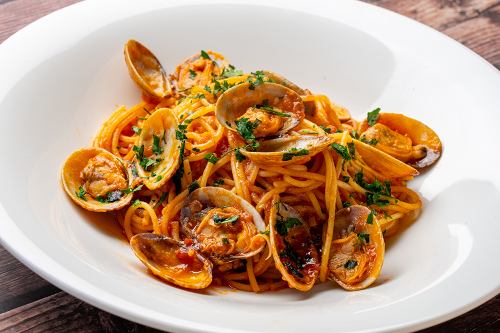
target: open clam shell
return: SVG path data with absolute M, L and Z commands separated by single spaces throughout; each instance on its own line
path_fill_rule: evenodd
M 395 179 L 404 179 L 415 176 L 419 174 L 418 170 L 409 165 L 370 145 L 357 140 L 353 140 L 356 151 L 362 158 L 365 163 L 373 169 L 387 177 L 388 180 Z
M 296 92 L 284 86 L 273 83 L 266 82 L 256 85 L 249 83 L 243 83 L 229 89 L 222 94 L 217 101 L 216 108 L 216 117 L 221 124 L 232 131 L 238 131 L 238 121 L 245 118 L 251 121 L 259 121 L 259 125 L 255 128 L 254 133 L 255 137 L 262 137 L 280 135 L 286 133 L 298 125 L 300 121 L 304 118 L 304 106 L 300 97 Z
M 184 233 L 194 239 L 201 253 L 207 255 L 216 263 L 224 263 L 253 256 L 261 251 L 265 245 L 265 240 L 259 235 L 259 231 L 264 231 L 266 227 L 261 217 L 254 207 L 243 199 L 229 191 L 219 187 L 203 187 L 192 192 L 186 200 L 181 211 L 181 225 Z
M 376 217 L 366 206 L 355 205 L 350 207 L 339 210 L 336 214 L 335 220 L 334 237 L 332 244 L 330 257 L 328 265 L 329 271 L 329 278 L 333 280 L 346 290 L 357 290 L 365 288 L 372 284 L 379 275 L 382 267 L 385 251 L 385 245 L 382 233 Z
M 128 204 L 132 198 L 132 194 L 130 190 L 131 182 L 131 177 L 125 166 L 124 162 L 114 155 L 101 148 L 92 147 L 80 149 L 72 153 L 65 162 L 62 169 L 62 182 L 64 190 L 75 203 L 87 210 L 97 212 L 103 212 L 115 210 L 122 208 Z
M 307 94 L 307 91 L 301 88 L 297 85 L 291 81 L 279 74 L 271 71 L 263 70 L 264 75 L 276 83 L 286 87 L 294 91 L 299 95 L 302 96 Z
M 277 269 L 281 272 L 283 280 L 287 281 L 290 287 L 294 288 L 301 291 L 307 291 L 312 288 L 319 274 L 320 265 L 318 252 L 314 246 L 307 223 L 302 219 L 298 212 L 289 205 L 274 200 L 270 213 L 270 233 L 272 253 Z
M 157 189 L 166 183 L 173 175 L 177 169 L 179 164 L 179 152 L 178 148 L 180 144 L 176 137 L 177 119 L 170 109 L 162 108 L 157 110 L 149 117 L 144 121 L 137 145 L 134 149 L 136 152 L 136 167 L 138 175 L 143 179 L 143 183 L 151 190 Z
M 125 59 L 129 72 L 131 78 L 138 86 L 142 90 L 148 95 L 159 98 L 163 98 L 171 94 L 171 88 L 165 72 L 160 62 L 152 52 L 139 42 L 134 40 L 130 40 L 125 44 L 124 53 Z
M 282 166 L 292 164 L 303 164 L 310 160 L 311 158 L 325 149 L 335 140 L 329 136 L 307 135 L 285 135 L 279 138 L 261 141 L 257 151 L 252 151 L 243 149 L 239 150 L 242 154 L 258 165 L 273 166 Z
M 177 87 L 180 92 L 186 91 L 195 86 L 204 86 L 210 84 L 214 77 L 219 77 L 222 73 L 224 68 L 229 65 L 224 56 L 216 52 L 210 51 L 202 51 L 185 60 L 184 62 L 178 65 L 173 76 L 175 80 Z
M 360 131 L 362 136 L 369 140 L 374 139 L 378 141 L 376 147 L 381 150 L 418 169 L 421 169 L 429 166 L 438 160 L 442 151 L 442 146 L 441 141 L 436 133 L 431 128 L 419 121 L 401 114 L 391 113 L 380 113 L 378 117 L 377 122 L 374 126 L 370 127 L 365 119 L 360 126 Z
M 208 287 L 212 281 L 212 263 L 207 259 L 201 255 L 193 248 L 188 247 L 181 243 L 165 236 L 149 233 L 144 233 L 133 236 L 129 242 L 135 254 L 141 261 L 155 275 L 167 281 L 182 287 L 192 289 L 202 289 Z

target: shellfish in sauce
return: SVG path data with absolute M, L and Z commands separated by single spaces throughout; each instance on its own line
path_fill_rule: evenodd
M 181 242 L 179 242 L 165 236 L 149 233 L 136 234 L 131 238 L 130 244 L 135 254 L 146 267 L 148 267 L 153 274 L 167 281 L 182 287 L 192 289 L 202 289 L 208 287 L 212 281 L 212 265 L 210 261 L 198 253 L 196 249 L 187 246 Z
M 142 128 L 137 144 L 134 148 L 136 155 L 136 167 L 138 175 L 143 179 L 143 183 L 151 190 L 157 189 L 166 183 L 173 175 L 177 169 L 179 164 L 178 148 L 180 144 L 176 137 L 177 119 L 170 109 L 165 108 L 161 108 L 152 113 L 144 122 Z
M 286 133 L 298 125 L 304 117 L 304 106 L 300 97 L 296 92 L 284 86 L 274 83 L 264 82 L 258 85 L 247 83 L 240 84 L 225 91 L 219 98 L 216 105 L 216 116 L 220 123 L 232 131 L 237 131 L 241 134 L 243 131 L 244 139 L 261 138 L 280 135 Z
M 301 217 L 298 212 L 288 205 L 273 199 L 273 203 L 270 213 L 270 232 L 272 252 L 276 267 L 281 273 L 284 280 L 288 282 L 289 286 L 301 291 L 307 291 L 312 288 L 319 274 L 320 265 L 318 253 L 313 243 L 308 224 Z
M 240 152 L 255 163 L 259 165 L 272 166 L 282 166 L 292 164 L 303 164 L 307 162 L 314 156 L 322 151 L 335 140 L 329 136 L 311 135 L 285 135 L 279 138 L 261 141 L 256 151 L 241 149 Z
M 66 161 L 62 170 L 62 181 L 64 189 L 73 201 L 81 207 L 90 211 L 101 212 L 116 210 L 122 208 L 130 202 L 132 195 L 130 176 L 124 164 L 120 159 L 109 152 L 101 148 L 92 147 L 78 150 L 71 154 Z
M 438 160 L 442 151 L 441 141 L 435 132 L 430 128 L 421 122 L 401 114 L 389 113 L 380 113 L 376 122 L 373 126 L 369 126 L 366 120 L 361 124 L 360 129 L 361 136 L 368 140 L 377 140 L 376 148 L 400 160 L 409 164 L 418 169 L 421 169 L 429 166 Z
M 223 72 L 225 68 L 229 66 L 229 65 L 225 59 L 221 54 L 211 51 L 201 51 L 201 52 L 192 56 L 179 65 L 172 76 L 176 82 L 178 90 L 181 92 L 189 89 L 195 86 L 203 86 L 211 83 L 214 77 L 219 77 Z
M 129 72 L 131 78 L 146 95 L 159 98 L 163 98 L 169 96 L 171 93 L 171 88 L 164 69 L 159 61 L 151 51 L 139 42 L 134 40 L 130 40 L 125 44 L 124 53 L 125 59 Z
M 266 228 L 264 222 L 255 208 L 243 199 L 229 191 L 218 187 L 203 187 L 192 192 L 187 198 L 181 211 L 181 225 L 185 234 L 193 238 L 200 252 L 205 255 L 209 256 L 214 263 L 220 264 L 250 257 L 262 251 L 266 243 L 264 238 L 258 233 Z
M 333 280 L 346 290 L 357 290 L 365 288 L 372 284 L 380 274 L 383 262 L 385 250 L 385 245 L 383 236 L 375 214 L 366 207 L 359 205 L 355 205 L 339 210 L 335 215 L 334 237 L 331 248 L 331 253 L 328 265 L 329 271 L 329 278 Z

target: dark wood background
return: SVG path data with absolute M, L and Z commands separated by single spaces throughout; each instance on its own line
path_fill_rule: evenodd
M 130 322 L 100 310 L 75 298 L 53 286 L 29 270 L 0 246 L 0 332 L 128 332 L 156 332 L 155 330 Z M 365 1 L 395 11 L 424 23 L 450 36 L 470 48 L 500 69 L 500 0 L 367 0 Z M 79 1 L 77 0 L 0 0 L 0 43 L 21 28 L 33 21 L 53 11 Z M 500 332 L 500 294 L 496 297 L 479 307 L 459 317 L 421 332 Z

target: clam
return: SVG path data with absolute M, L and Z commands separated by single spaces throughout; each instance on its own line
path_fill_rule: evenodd
M 192 289 L 202 289 L 208 287 L 212 281 L 212 263 L 207 259 L 201 255 L 193 248 L 185 245 L 166 236 L 149 233 L 136 234 L 131 238 L 130 243 L 135 254 L 141 261 L 155 275 L 167 281 L 182 287 Z
M 111 153 L 101 148 L 92 147 L 78 150 L 72 153 L 65 162 L 62 171 L 62 183 L 65 191 L 75 203 L 87 210 L 97 212 L 102 212 L 116 210 L 128 205 L 132 197 L 131 182 L 130 174 L 128 173 L 123 161 Z
M 329 136 L 311 135 L 285 135 L 278 138 L 261 141 L 258 147 L 255 151 L 244 149 L 240 149 L 241 153 L 255 163 L 259 165 L 274 166 L 282 166 L 290 164 L 303 164 L 310 160 L 311 158 L 325 149 L 335 140 Z
M 335 217 L 334 238 L 332 242 L 331 253 L 328 264 L 329 272 L 329 279 L 333 280 L 346 290 L 357 290 L 365 288 L 372 284 L 380 274 L 383 262 L 385 250 L 385 245 L 382 233 L 376 217 L 366 206 L 355 205 L 350 207 L 342 209 L 337 212 Z
M 272 252 L 276 267 L 281 273 L 284 280 L 288 282 L 289 286 L 301 291 L 307 291 L 312 288 L 319 274 L 320 265 L 318 253 L 313 243 L 308 225 L 301 217 L 297 211 L 290 206 L 275 200 L 270 212 L 270 235 Z
M 166 183 L 173 175 L 177 169 L 179 164 L 179 142 L 176 137 L 177 119 L 170 109 L 166 108 L 162 108 L 157 110 L 144 121 L 140 135 L 138 139 L 137 144 L 134 148 L 136 155 L 136 167 L 138 175 L 143 179 L 143 183 L 151 190 L 157 189 Z
M 216 117 L 220 123 L 232 131 L 239 131 L 240 134 L 251 126 L 253 132 L 249 133 L 250 137 L 260 138 L 280 135 L 286 133 L 298 125 L 300 121 L 304 118 L 304 106 L 300 97 L 297 93 L 290 89 L 278 84 L 266 82 L 256 85 L 247 82 L 236 86 L 229 89 L 222 94 L 217 101 L 216 108 Z M 244 137 L 244 139 L 249 139 L 249 137 Z
M 221 75 L 223 71 L 228 65 L 227 61 L 225 59 L 221 54 L 211 51 L 202 51 L 190 57 L 178 66 L 173 76 L 176 81 L 177 87 L 179 91 L 187 90 L 197 85 L 202 86 L 210 84 L 213 78 Z
M 210 257 L 215 263 L 220 264 L 251 257 L 260 252 L 265 247 L 265 241 L 258 232 L 266 230 L 264 222 L 253 206 L 243 199 L 229 191 L 219 187 L 203 187 L 192 192 L 185 201 L 181 213 L 181 225 L 184 233 L 194 239 L 201 253 Z
M 382 174 L 389 180 L 392 179 L 398 179 L 412 177 L 419 174 L 417 170 L 411 166 L 397 159 L 370 145 L 358 140 L 353 140 L 356 152 L 360 155 L 362 159 L 369 167 Z
M 139 42 L 134 40 L 129 40 L 125 45 L 124 52 L 125 60 L 132 80 L 137 84 L 140 89 L 148 95 L 154 97 L 163 98 L 171 94 L 171 87 L 164 70 L 161 64 L 152 52 Z
M 299 96 L 308 95 L 307 91 L 301 88 L 297 85 L 279 74 L 275 73 L 276 72 L 268 71 L 265 70 L 261 72 L 263 72 L 265 76 L 274 82 L 281 85 L 286 87 L 296 92 Z
M 401 114 L 389 113 L 380 113 L 376 124 L 370 127 L 366 120 L 361 124 L 360 131 L 362 136 L 369 140 L 377 140 L 376 147 L 381 150 L 402 161 L 408 163 L 418 169 L 421 169 L 429 166 L 438 160 L 442 151 L 442 145 L 440 140 L 436 133 L 430 128 L 421 122 Z

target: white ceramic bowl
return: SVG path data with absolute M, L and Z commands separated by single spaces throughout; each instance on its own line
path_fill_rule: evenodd
M 15 34 L 0 46 L 1 175 L 0 236 L 7 249 L 37 273 L 64 290 L 96 306 L 128 319 L 158 328 L 176 331 L 246 332 L 379 331 L 416 330 L 445 320 L 469 310 L 499 292 L 500 178 L 500 153 L 497 127 L 500 122 L 500 76 L 497 70 L 466 48 L 442 35 L 413 21 L 379 8 L 352 1 L 239 1 L 233 2 L 167 1 L 90 1 L 71 6 L 42 19 Z M 72 204 L 60 188 L 59 171 L 62 163 L 72 150 L 89 145 L 99 126 L 119 104 L 133 105 L 141 97 L 128 76 L 122 54 L 123 43 L 130 38 L 138 39 L 150 47 L 170 70 L 186 57 L 202 49 L 214 49 L 225 55 L 237 66 L 246 70 L 271 69 L 314 91 L 327 94 L 336 102 L 348 107 L 357 119 L 378 105 L 385 111 L 400 112 L 423 121 L 439 133 L 444 145 L 444 153 L 438 164 L 410 184 L 423 196 L 425 204 L 420 219 L 399 236 L 389 242 L 383 271 L 376 285 L 363 291 L 348 292 L 324 283 L 307 294 L 291 290 L 262 294 L 210 291 L 206 293 L 190 292 L 176 288 L 152 278 L 134 256 L 110 216 L 90 214 Z

